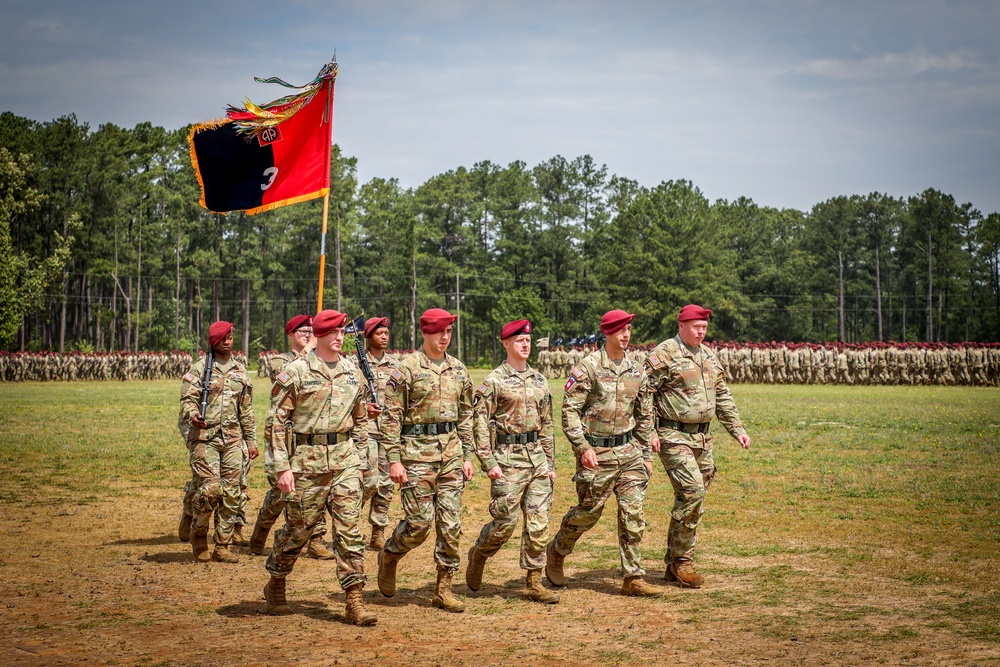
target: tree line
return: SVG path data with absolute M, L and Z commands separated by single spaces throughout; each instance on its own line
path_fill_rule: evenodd
M 902 199 L 879 193 L 833 197 L 805 211 L 764 207 L 747 198 L 710 202 L 692 181 L 672 179 L 650 188 L 613 173 L 588 155 L 570 159 L 558 155 L 540 164 L 482 162 L 437 174 L 418 187 L 405 189 L 394 179 L 356 180 L 357 160 L 334 147 L 331 168 L 330 231 L 325 306 L 389 317 L 396 348 L 417 345 L 416 319 L 427 306 L 461 311 L 459 342 L 463 358 L 471 362 L 497 358 L 497 326 L 516 317 L 531 317 L 539 334 L 569 338 L 594 332 L 601 313 L 616 306 L 637 313 L 633 339 L 645 342 L 674 334 L 677 308 L 692 301 L 714 308 L 712 335 L 715 339 L 811 341 L 928 341 L 995 340 L 1000 329 L 1000 217 L 932 188 Z M 96 351 L 198 349 L 211 320 L 233 320 L 244 352 L 284 347 L 283 323 L 291 316 L 316 310 L 321 204 L 320 199 L 256 215 L 209 213 L 198 205 L 199 189 L 189 156 L 186 127 L 171 131 L 145 122 L 130 129 L 106 123 L 94 130 L 71 115 L 42 123 L 6 112 L 0 115 L 0 345 L 8 349 Z

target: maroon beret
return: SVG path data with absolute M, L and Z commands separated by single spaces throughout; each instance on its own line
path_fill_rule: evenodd
M 208 341 L 210 346 L 213 347 L 227 336 L 233 329 L 234 324 L 224 321 L 216 321 L 209 326 L 208 333 Z
M 389 319 L 386 317 L 377 317 L 375 318 L 369 318 L 364 325 L 363 334 L 365 338 L 369 337 L 374 331 L 380 327 L 389 327 Z
M 532 326 L 529 320 L 523 319 L 519 319 L 510 322 L 504 325 L 501 331 L 500 338 L 502 340 L 515 336 L 523 334 L 530 334 L 532 330 Z
M 703 308 L 696 304 L 687 304 L 679 311 L 678 320 L 680 322 L 695 320 L 707 320 L 711 317 L 712 310 Z
M 285 330 L 286 334 L 290 334 L 306 325 L 311 325 L 311 318 L 307 315 L 298 315 L 293 317 L 286 323 Z
M 334 331 L 334 329 L 345 326 L 348 316 L 346 313 L 341 313 L 335 310 L 323 310 L 312 319 L 313 325 L 313 333 L 318 338 L 328 335 Z
M 609 335 L 615 333 L 626 325 L 632 322 L 635 316 L 634 314 L 630 314 L 622 310 L 613 310 L 608 312 L 602 317 L 600 326 L 601 330 L 605 335 Z
M 452 324 L 458 319 L 458 315 L 452 315 L 443 309 L 437 308 L 432 308 L 425 311 L 420 318 L 420 329 L 423 334 L 434 334 L 442 331 L 448 326 Z

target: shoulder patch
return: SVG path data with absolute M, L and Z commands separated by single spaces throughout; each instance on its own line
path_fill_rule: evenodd
M 484 395 L 488 392 L 488 386 L 485 382 L 478 386 L 475 393 L 479 394 Z
M 564 391 L 569 391 L 573 386 L 576 382 L 578 378 L 571 374 L 564 386 Z
M 280 385 L 287 386 L 291 379 L 287 372 L 281 371 L 275 378 L 275 383 Z
M 574 382 L 578 380 L 584 376 L 583 371 L 579 367 L 575 367 L 571 370 L 570 377 Z
M 182 378 L 185 381 L 189 383 L 194 383 L 196 379 L 197 378 L 190 373 L 185 373 Z
M 402 380 L 403 375 L 401 371 L 396 368 L 393 368 L 390 373 L 386 383 L 387 388 L 391 388 L 393 391 L 397 390 L 399 382 Z

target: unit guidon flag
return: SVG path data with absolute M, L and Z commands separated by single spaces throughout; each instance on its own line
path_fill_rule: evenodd
M 313 81 L 303 86 L 293 86 L 277 78 L 256 81 L 279 84 L 300 91 L 264 105 L 255 105 L 248 100 L 244 108 L 228 107 L 226 120 L 199 124 L 193 127 L 189 135 L 192 162 L 202 189 L 201 204 L 212 212 L 242 211 L 252 214 L 323 196 L 329 191 L 329 173 L 334 83 L 337 71 L 335 61 L 325 66 Z

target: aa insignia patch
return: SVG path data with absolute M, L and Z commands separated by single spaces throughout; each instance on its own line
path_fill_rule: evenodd
M 576 381 L 576 378 L 571 375 L 569 379 L 567 381 L 564 386 L 564 391 L 569 391 Z

